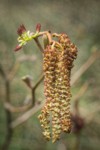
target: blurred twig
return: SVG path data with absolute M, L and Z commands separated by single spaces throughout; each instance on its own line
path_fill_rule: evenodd
M 36 57 L 34 56 L 27 55 L 23 54 L 23 55 L 19 57 L 13 66 L 9 74 L 8 75 L 9 80 L 11 81 L 13 79 L 17 72 L 19 68 L 21 63 L 25 61 L 33 61 L 31 62 L 35 61 Z
M 44 77 L 43 76 L 42 74 L 36 83 L 33 87 L 31 85 L 31 96 L 30 100 L 27 100 L 31 102 L 26 105 L 21 106 L 17 107 L 13 106 L 11 103 L 7 102 L 4 103 L 5 108 L 9 110 L 10 112 L 15 113 L 24 112 L 28 110 L 33 107 L 34 107 L 36 99 L 35 101 L 35 91 L 37 88 L 39 84 L 40 84 Z M 25 81 L 25 80 L 24 79 L 24 81 Z
M 14 106 L 7 102 L 4 104 L 4 105 L 6 109 L 10 111 L 11 113 L 15 113 L 24 112 L 30 109 L 32 104 L 30 102 L 29 104 L 17 107 Z
M 12 121 L 11 126 L 11 128 L 14 128 L 20 125 L 26 121 L 34 114 L 43 107 L 44 104 L 40 104 L 42 105 L 34 105 L 36 106 L 32 108 L 21 116 L 16 119 L 17 120 Z
M 13 133 L 13 131 L 10 125 L 12 120 L 11 112 L 7 109 L 5 107 L 6 116 L 7 128 L 6 137 L 4 143 L 1 148 L 1 150 L 7 150 L 10 144 Z M 10 103 L 11 99 L 10 101 L 10 83 L 8 78 L 1 64 L 0 65 L 0 73 L 3 79 L 5 84 L 4 83 L 5 87 L 5 93 L 6 97 L 5 98 L 5 102 Z
M 32 106 L 33 108 L 28 111 L 21 116 L 11 123 L 11 127 L 14 128 L 19 125 L 26 121 L 32 114 L 36 113 L 38 109 L 39 109 L 44 105 L 42 104 L 38 106 L 38 104 L 36 107 L 35 102 L 35 91 L 37 88 L 39 84 L 40 84 L 44 77 L 43 76 L 42 74 L 41 76 L 37 82 L 32 88 L 31 90 L 32 92 L 31 91 L 32 95 Z M 34 106 L 35 106 L 35 107 L 34 108 Z M 20 109 L 21 109 L 21 108 L 20 107 Z
M 28 76 L 23 77 L 22 79 L 29 88 L 30 88 L 31 92 L 32 106 L 32 108 L 35 104 L 36 99 L 35 98 L 35 91 L 43 79 L 44 78 L 43 73 L 33 87 L 33 84 L 32 86 L 31 78 Z
M 78 71 L 76 71 L 76 73 L 72 76 L 71 85 L 75 84 L 79 78 L 84 74 L 82 73 L 85 73 L 88 68 L 93 64 L 98 57 L 100 57 L 100 52 L 97 51 L 91 54 L 91 55 L 86 62 L 82 65 Z
M 44 51 L 38 39 L 39 38 L 34 38 L 34 40 L 39 48 L 42 53 Z
M 73 98 L 74 105 L 74 109 L 71 115 L 72 115 L 72 118 L 74 126 L 73 131 L 75 135 L 76 140 L 74 148 L 74 150 L 79 150 L 80 148 L 80 138 L 79 140 L 80 134 L 82 132 L 80 132 L 84 126 L 84 120 L 81 115 L 79 109 L 79 102 L 82 96 L 83 96 L 87 89 L 89 84 L 89 82 L 85 82 L 81 87 L 79 91 Z
M 77 94 L 73 97 L 73 101 L 76 102 L 74 101 L 79 101 L 80 97 L 84 94 L 87 89 L 89 85 L 88 81 L 87 83 L 86 81 L 81 87 Z
M 38 80 L 36 84 L 32 87 L 31 91 L 32 95 L 31 93 L 32 97 L 32 106 L 36 105 L 35 104 L 36 99 L 35 98 L 35 91 L 37 88 L 39 84 L 40 84 L 44 77 L 43 74 L 42 74 L 40 78 Z
M 78 93 L 73 97 L 74 105 L 74 109 L 75 113 L 74 111 L 75 114 L 79 114 L 79 106 L 78 108 L 79 101 L 83 95 L 86 91 L 89 85 L 88 81 L 87 83 L 86 81 L 81 87 Z
M 20 63 L 19 62 L 15 62 L 15 63 L 13 67 L 8 75 L 9 80 L 11 81 L 13 79 L 17 72 L 20 66 Z
M 100 106 L 97 102 L 96 104 L 91 104 L 94 106 L 91 108 L 91 112 L 87 112 L 89 113 L 87 114 L 85 119 L 86 123 L 87 124 L 91 123 L 91 122 L 95 117 L 96 113 L 100 111 Z

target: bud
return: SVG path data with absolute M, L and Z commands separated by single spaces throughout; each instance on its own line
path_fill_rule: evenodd
M 23 46 L 17 45 L 14 50 L 15 51 L 19 51 L 22 47 Z
M 21 25 L 20 26 L 17 31 L 18 35 L 21 36 L 25 31 L 26 33 L 26 29 L 24 25 L 23 24 Z
M 27 76 L 22 77 L 22 79 L 28 87 L 32 89 L 33 85 L 32 84 L 32 80 L 31 76 L 27 75 Z
M 39 22 L 36 26 L 36 31 L 39 32 L 40 32 L 41 28 L 41 24 Z
M 45 33 L 43 36 L 43 40 L 44 48 L 48 47 L 46 46 L 49 45 L 49 43 L 50 43 L 47 35 Z

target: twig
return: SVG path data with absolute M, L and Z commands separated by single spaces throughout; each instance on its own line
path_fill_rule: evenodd
M 17 120 L 12 121 L 11 126 L 11 128 L 14 128 L 20 125 L 26 121 L 34 114 L 38 111 L 43 107 L 44 103 L 40 105 L 38 105 L 32 108 L 21 116 L 16 119 Z
M 41 76 L 34 86 L 32 87 L 31 91 L 32 99 L 30 101 L 32 100 L 33 101 L 27 104 L 27 105 L 16 107 L 7 102 L 4 103 L 5 108 L 11 112 L 14 113 L 24 112 L 28 110 L 34 106 L 35 104 L 35 91 L 43 79 L 44 77 L 42 74 Z
M 2 77 L 4 80 L 5 82 L 6 78 L 6 75 L 1 64 L 0 65 L 0 73 Z
M 37 82 L 33 87 L 33 90 L 35 90 L 41 82 L 43 80 L 44 76 L 43 74 L 42 74 Z
M 81 87 L 77 94 L 73 97 L 73 100 L 74 102 L 79 100 L 82 95 L 84 94 L 87 89 L 89 85 L 88 81 L 87 83 L 86 81 Z
M 82 97 L 84 93 L 85 93 L 87 89 L 89 84 L 87 82 L 85 83 L 84 83 L 77 94 L 73 97 L 74 105 L 74 110 L 75 112 L 74 113 L 78 115 L 79 113 L 79 109 L 78 105 L 79 103 L 80 97 Z
M 35 104 L 35 100 L 36 102 L 35 97 L 35 91 L 37 88 L 39 84 L 40 84 L 44 77 L 42 74 L 41 76 L 35 84 L 34 87 L 31 81 L 31 77 L 30 76 L 26 76 L 22 78 L 22 79 L 26 85 L 30 88 L 31 92 L 31 99 L 32 101 L 31 106 L 32 108 Z
M 35 104 L 35 100 L 36 102 L 35 97 L 35 90 L 36 90 L 38 86 L 41 82 L 43 80 L 44 76 L 42 75 L 37 82 L 33 87 L 31 90 L 32 100 L 32 106 L 36 105 Z
M 80 133 L 76 134 L 75 133 L 76 138 L 76 142 L 74 148 L 74 150 L 79 150 L 80 148 Z
M 32 61 L 32 62 L 36 60 L 36 57 L 35 56 L 25 55 L 23 53 L 23 55 L 19 57 L 13 66 L 9 74 L 8 75 L 9 80 L 11 81 L 13 79 L 17 72 L 20 66 L 20 62 L 21 63 L 25 61 Z
M 10 144 L 13 133 L 13 130 L 10 126 L 12 119 L 12 117 L 10 111 L 5 108 L 6 116 L 7 127 L 6 138 L 3 144 L 1 149 L 3 150 L 7 150 Z M 5 102 L 11 103 L 10 102 L 10 84 L 9 80 L 6 75 L 6 74 L 3 69 L 2 65 L 0 63 L 0 73 L 4 81 L 5 85 L 5 93 L 6 97 L 5 98 Z
M 74 105 L 74 109 L 72 115 L 73 116 L 77 116 L 75 120 L 77 121 L 79 116 L 79 119 L 81 117 L 80 114 L 79 108 L 79 104 L 80 96 L 81 98 L 87 89 L 89 84 L 90 83 L 85 82 L 81 87 L 79 91 L 76 95 L 76 96 L 73 97 Z M 74 135 L 75 133 L 76 140 L 74 150 L 79 150 L 80 146 L 80 138 L 79 140 L 80 134 L 81 132 L 75 132 Z M 81 131 L 81 127 L 80 130 Z M 73 117 L 72 116 L 72 118 L 73 118 Z
M 99 56 L 100 58 L 100 52 L 97 51 L 93 53 L 86 62 L 82 65 L 78 71 L 76 71 L 76 72 L 72 77 L 71 81 L 71 85 L 75 84 L 77 81 L 81 76 L 81 74 L 82 76 L 84 72 L 85 74 L 85 72 L 95 61 Z
M 100 108 L 99 104 L 96 104 L 92 106 L 94 107 L 90 110 L 93 110 L 91 112 L 87 114 L 85 119 L 87 124 L 88 124 L 92 121 L 95 116 L 95 115 L 99 110 L 100 112 Z
M 42 53 L 43 53 L 44 50 L 43 49 L 38 39 L 39 38 L 34 38 L 34 40 Z
M 44 52 L 44 50 L 41 45 L 38 39 L 38 37 L 42 35 L 43 37 L 43 35 L 47 35 L 47 37 L 50 44 L 52 41 L 51 35 L 50 31 L 45 31 L 47 32 L 40 32 L 38 36 L 34 38 L 35 41 L 37 45 L 42 53 Z
M 9 82 L 10 81 L 13 79 L 17 72 L 20 66 L 20 63 L 19 62 L 15 62 L 15 63 L 12 69 L 8 75 Z
M 36 56 L 32 55 L 28 55 L 24 54 L 23 55 L 17 58 L 17 60 L 19 63 L 27 61 L 34 62 L 36 60 Z
M 25 112 L 25 111 L 29 110 L 32 106 L 31 105 L 33 104 L 30 103 L 26 105 L 22 106 L 16 107 L 7 102 L 4 104 L 4 105 L 6 109 L 13 113 Z

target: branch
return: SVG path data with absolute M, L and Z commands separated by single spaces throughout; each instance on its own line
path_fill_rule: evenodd
M 41 76 L 35 85 L 32 87 L 32 85 L 30 86 L 31 88 L 30 87 L 31 91 L 32 99 L 28 100 L 30 99 L 27 100 L 30 101 L 32 100 L 32 102 L 27 104 L 27 105 L 16 107 L 7 102 L 6 101 L 4 105 L 6 109 L 13 113 L 25 112 L 26 111 L 33 107 L 35 104 L 35 91 L 43 79 L 44 77 L 42 74 Z M 24 80 L 23 79 L 23 81 L 24 81 Z
M 32 61 L 32 62 L 36 60 L 36 57 L 34 56 L 27 55 L 23 54 L 22 56 L 18 57 L 17 61 L 16 61 L 11 70 L 9 74 L 8 75 L 9 80 L 11 81 L 13 79 L 17 72 L 20 66 L 20 62 L 21 63 L 25 61 Z
M 42 74 L 34 86 L 32 85 L 31 78 L 28 74 L 27 76 L 23 77 L 22 79 L 26 85 L 30 88 L 31 92 L 32 102 L 32 108 L 35 104 L 35 91 L 43 79 L 44 77 Z
M 89 85 L 89 83 L 85 82 L 81 87 L 77 94 L 73 97 L 73 100 L 74 102 L 79 101 L 80 97 L 85 93 Z
M 11 81 L 13 79 L 17 72 L 20 66 L 20 63 L 19 62 L 15 62 L 15 63 L 12 69 L 8 75 L 9 81 Z
M 35 85 L 36 86 L 33 86 L 32 90 L 31 88 L 32 101 L 32 106 L 36 105 L 35 104 L 36 99 L 35 98 L 35 92 L 37 88 L 43 79 L 44 77 L 42 74 L 41 76 Z
M 34 114 L 37 112 L 43 107 L 44 103 L 40 105 L 38 105 L 32 108 L 21 116 L 16 119 L 17 120 L 12 121 L 11 126 L 11 128 L 14 128 L 20 125 L 26 121 Z
M 99 56 L 100 58 L 100 52 L 97 51 L 93 53 L 88 59 L 80 68 L 77 72 L 76 70 L 76 74 L 75 72 L 74 75 L 72 77 L 71 81 L 71 85 L 74 85 L 77 81 L 86 71 L 95 61 Z
M 39 38 L 34 38 L 34 40 L 42 53 L 43 53 L 44 50 L 41 45 L 38 39 Z
M 78 93 L 73 97 L 74 105 L 74 114 L 79 114 L 79 106 L 78 108 L 79 104 L 80 96 L 81 98 L 86 91 L 89 85 L 90 84 L 86 82 L 86 83 L 83 84 L 80 89 Z
M 36 89 L 41 82 L 44 78 L 44 75 L 42 74 L 37 82 L 33 87 L 33 90 L 37 90 Z
M 94 120 L 96 113 L 100 111 L 100 105 L 99 107 L 100 104 L 96 104 L 98 103 L 94 104 L 93 103 L 93 108 L 91 108 L 92 111 L 87 114 L 86 113 L 85 121 L 88 125 L 90 123 Z
M 11 127 L 10 126 L 12 119 L 12 117 L 10 111 L 5 108 L 6 115 L 7 129 L 6 137 L 4 142 L 1 148 L 3 150 L 7 150 L 10 144 L 13 133 L 13 131 Z M 10 101 L 10 83 L 8 78 L 1 64 L 0 65 L 0 73 L 4 81 L 5 85 L 5 94 L 6 98 L 5 96 L 5 102 L 6 102 L 10 103 L 11 99 Z
M 26 105 L 18 107 L 16 107 L 7 102 L 4 104 L 4 107 L 11 112 L 14 113 L 24 112 L 30 109 L 32 104 L 30 103 Z
M 92 54 L 85 64 L 83 64 L 83 66 L 75 73 L 76 74 L 72 76 L 72 80 L 71 85 L 73 85 L 84 72 L 90 67 L 99 55 L 98 56 L 98 52 L 96 52 Z M 43 104 L 41 104 L 41 105 L 35 108 L 33 108 L 27 112 L 23 115 L 21 116 L 11 123 L 12 128 L 14 128 L 20 125 L 29 119 L 31 116 L 42 108 Z M 26 118 L 25 116 L 26 113 Z
M 5 82 L 6 80 L 6 75 L 1 64 L 0 65 L 0 73 L 2 77 L 4 80 Z
M 50 44 L 52 41 L 51 35 L 52 36 L 50 32 L 51 31 L 46 31 L 44 32 L 40 32 L 38 36 L 34 38 L 35 41 L 37 45 L 42 53 L 44 52 L 44 50 L 41 45 L 38 39 L 39 35 L 40 36 L 46 35 L 49 42 Z

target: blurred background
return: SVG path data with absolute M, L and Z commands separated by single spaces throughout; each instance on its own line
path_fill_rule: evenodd
M 1 150 L 85 150 L 99 150 L 100 148 L 100 82 L 100 0 L 35 0 L 0 0 L 0 144 Z M 41 23 L 42 27 L 42 31 L 46 30 L 50 30 L 52 32 L 63 33 L 67 33 L 71 40 L 77 45 L 78 49 L 78 56 L 76 61 L 75 59 L 75 65 L 72 71 L 73 82 L 75 77 L 79 76 L 80 77 L 76 80 L 71 89 L 72 95 L 71 106 L 73 117 L 74 131 L 70 134 L 65 134 L 61 135 L 61 140 L 53 144 L 51 141 L 47 142 L 43 139 L 41 127 L 39 122 L 37 118 L 38 112 L 33 115 L 25 122 L 21 125 L 14 128 L 13 131 L 8 132 L 9 128 L 9 121 L 10 123 L 18 117 L 25 113 L 25 111 L 13 112 L 12 113 L 7 110 L 7 103 L 11 102 L 11 105 L 15 107 L 19 107 L 27 104 L 31 93 L 29 89 L 21 79 L 23 76 L 28 75 L 32 76 L 33 84 L 35 84 L 40 76 L 42 71 L 42 54 L 38 49 L 36 43 L 32 42 L 28 43 L 21 51 L 15 53 L 13 49 L 14 49 L 17 44 L 17 30 L 20 24 L 24 24 L 27 29 L 33 32 L 37 23 Z M 41 103 L 44 101 L 43 88 L 43 83 L 42 81 L 35 92 L 36 96 L 37 103 Z

